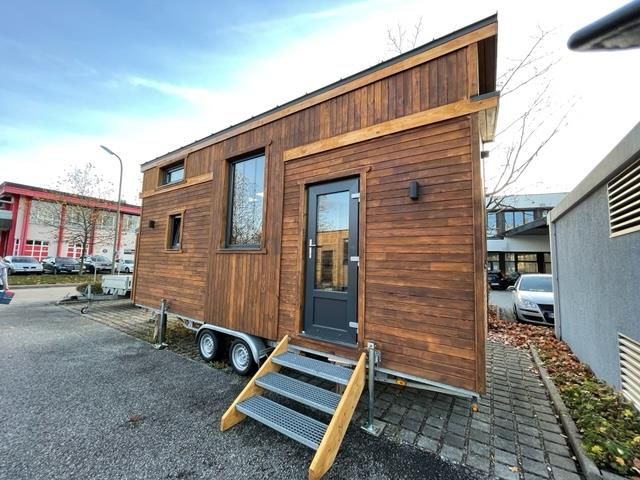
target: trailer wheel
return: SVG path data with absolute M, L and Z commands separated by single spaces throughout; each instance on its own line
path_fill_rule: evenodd
M 218 335 L 214 332 L 209 330 L 204 330 L 198 337 L 198 347 L 199 353 L 202 359 L 208 362 L 214 360 L 218 355 L 220 351 L 220 339 Z
M 235 339 L 231 344 L 229 350 L 229 361 L 234 371 L 241 376 L 247 376 L 255 370 L 257 366 L 253 358 L 251 350 L 246 342 L 240 339 Z

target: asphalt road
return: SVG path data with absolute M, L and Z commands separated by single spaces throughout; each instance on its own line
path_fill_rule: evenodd
M 219 418 L 244 385 L 241 378 L 190 360 L 168 351 L 156 351 L 148 344 L 38 299 L 41 293 L 22 290 L 22 300 L 11 306 L 0 305 L 0 479 L 228 479 L 249 478 L 304 479 L 314 452 L 251 420 L 246 421 L 223 434 L 218 430 Z M 326 478 L 363 479 L 480 479 L 464 467 L 449 464 L 428 453 L 370 436 L 351 426 L 335 463 Z

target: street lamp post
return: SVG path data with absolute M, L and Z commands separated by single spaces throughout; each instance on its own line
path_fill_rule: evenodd
M 115 153 L 104 145 L 100 145 L 101 148 L 109 154 L 115 156 L 119 160 L 120 168 L 120 173 L 118 193 L 117 209 L 114 238 L 112 258 L 112 274 L 115 274 L 116 266 L 115 260 L 116 256 L 117 242 L 120 223 L 120 215 L 121 193 L 123 171 L 123 167 L 121 158 Z

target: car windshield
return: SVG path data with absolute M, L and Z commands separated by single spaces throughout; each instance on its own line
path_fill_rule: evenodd
M 58 258 L 56 261 L 61 264 L 74 264 L 78 262 L 74 259 L 70 258 Z
M 19 257 L 14 257 L 13 256 L 12 261 L 18 263 L 38 263 L 36 259 L 32 257 L 24 256 L 17 256 Z
M 544 292 L 552 292 L 552 280 L 550 276 L 523 276 L 519 286 L 519 290 L 523 291 Z
M 133 260 L 124 260 L 124 263 L 127 264 L 133 264 Z

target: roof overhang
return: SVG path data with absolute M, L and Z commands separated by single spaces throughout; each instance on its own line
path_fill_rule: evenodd
M 504 232 L 504 237 L 514 237 L 527 235 L 528 236 L 534 235 L 536 236 L 549 235 L 549 230 L 546 217 L 544 217 L 533 221 Z
M 482 142 L 486 143 L 495 141 L 496 124 L 498 116 L 499 102 L 496 102 L 495 106 L 482 110 L 478 112 L 478 126 Z M 481 100 L 481 99 L 494 97 L 499 98 L 501 92 L 495 91 L 481 95 L 475 96 L 470 100 Z
M 640 0 L 636 0 L 601 18 L 577 31 L 569 38 L 568 47 L 573 50 L 584 51 L 619 49 L 626 49 L 640 46 Z
M 163 166 L 185 158 L 188 154 L 250 130 L 318 104 L 373 82 L 385 76 L 389 76 L 415 66 L 414 58 L 419 58 L 423 63 L 474 43 L 486 41 L 483 46 L 489 65 L 495 66 L 497 52 L 495 39 L 497 35 L 497 13 L 486 18 L 369 68 L 260 114 L 256 116 L 162 155 L 141 165 L 142 172 L 158 166 Z M 485 91 L 495 90 L 495 72 L 481 76 L 479 80 L 485 84 Z M 489 133 L 486 138 L 493 138 Z

